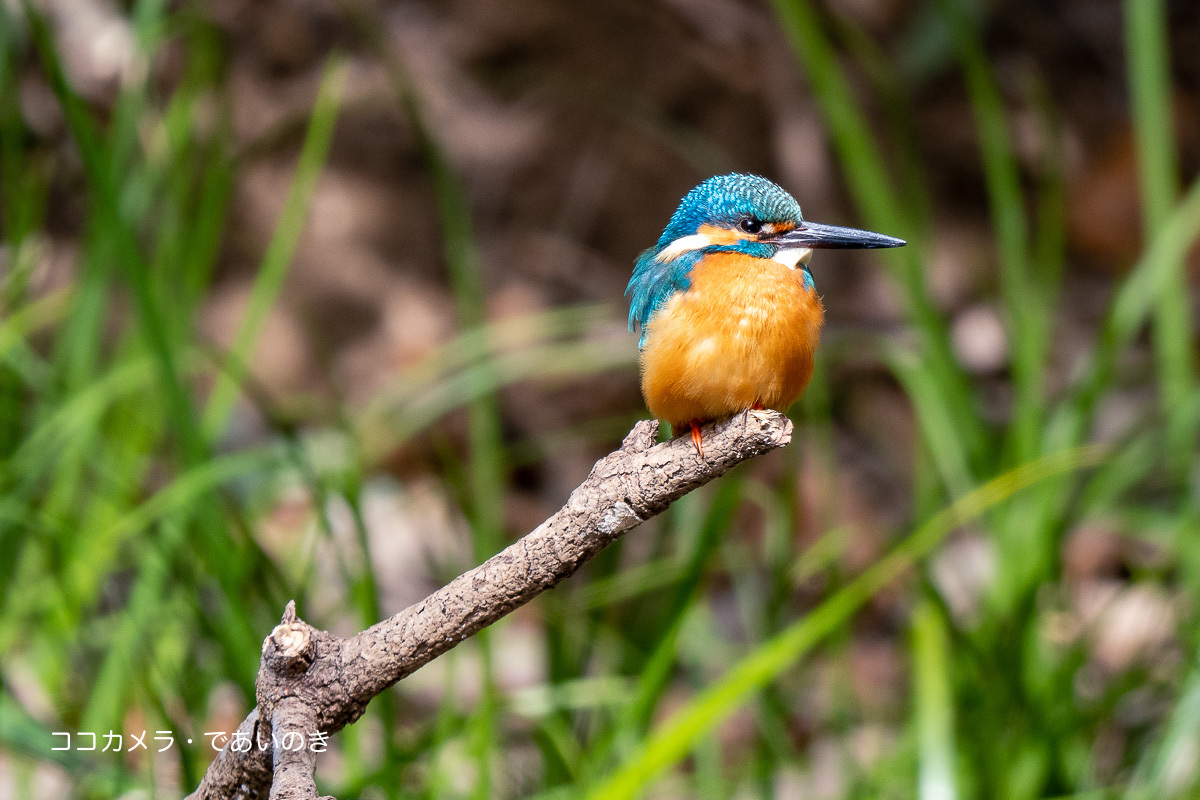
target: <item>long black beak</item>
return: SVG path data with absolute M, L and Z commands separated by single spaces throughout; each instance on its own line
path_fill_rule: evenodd
M 870 249 L 888 248 L 905 246 L 906 242 L 901 239 L 854 228 L 836 226 L 804 221 L 795 229 L 776 237 L 772 241 L 779 244 L 793 245 L 817 249 L 821 248 Z

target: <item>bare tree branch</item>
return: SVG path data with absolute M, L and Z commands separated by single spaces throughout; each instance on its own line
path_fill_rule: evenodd
M 272 729 L 275 735 L 273 745 L 274 770 L 269 800 L 317 800 L 315 781 L 316 752 L 311 749 L 308 733 L 317 729 L 316 715 L 306 703 L 295 697 L 287 697 L 277 705 L 272 716 Z
M 212 763 L 191 800 L 258 800 L 266 796 L 315 798 L 311 762 L 277 750 L 283 725 L 289 731 L 334 733 L 359 718 L 372 698 L 420 667 L 574 573 L 579 567 L 633 527 L 665 510 L 676 499 L 719 476 L 741 462 L 789 443 L 793 426 L 784 415 L 771 411 L 750 411 L 704 429 L 705 458 L 700 458 L 685 438 L 656 445 L 657 422 L 639 421 L 617 450 L 600 460 L 559 511 L 525 537 L 409 608 L 347 640 L 298 621 L 293 603 L 265 643 L 256 689 L 258 706 L 238 728 L 255 746 L 236 750 L 232 739 Z M 305 794 L 280 794 L 271 789 L 273 778 L 293 786 L 295 774 L 306 777 Z M 274 740 L 275 748 L 260 745 Z

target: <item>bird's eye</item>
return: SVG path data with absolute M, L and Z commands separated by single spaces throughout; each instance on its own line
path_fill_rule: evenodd
M 762 222 L 752 217 L 742 219 L 739 223 L 740 229 L 749 234 L 758 234 L 762 229 Z

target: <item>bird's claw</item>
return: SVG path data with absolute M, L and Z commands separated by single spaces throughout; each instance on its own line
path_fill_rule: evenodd
M 747 413 L 760 422 L 767 422 L 769 411 L 761 402 L 756 402 L 747 409 Z
M 700 424 L 696 421 L 690 422 L 691 432 L 691 440 L 696 450 L 698 456 L 704 460 L 704 455 L 701 428 Z

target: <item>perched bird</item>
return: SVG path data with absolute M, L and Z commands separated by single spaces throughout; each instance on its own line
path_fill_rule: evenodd
M 686 194 L 657 243 L 638 257 L 626 293 L 630 298 L 629 330 L 640 328 L 641 387 L 651 414 L 670 423 L 676 436 L 689 427 L 698 454 L 703 457 L 700 425 L 749 409 L 772 408 L 783 412 L 799 397 L 811 378 L 824 312 L 808 266 L 815 248 L 882 248 L 904 246 L 904 240 L 865 231 L 804 221 L 798 201 L 775 183 L 755 175 L 729 174 L 710 178 Z

